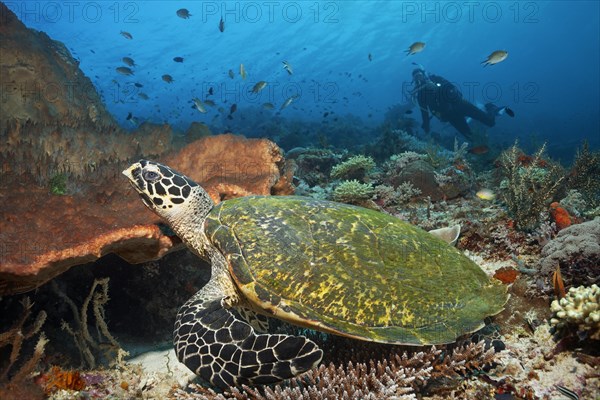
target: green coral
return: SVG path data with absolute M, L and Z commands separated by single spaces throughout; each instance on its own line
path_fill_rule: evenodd
M 375 163 L 373 158 L 361 155 L 357 155 L 352 157 L 345 161 L 333 167 L 331 171 L 331 177 L 338 179 L 356 179 L 363 180 L 369 172 L 375 168 Z
M 545 148 L 545 144 L 531 157 L 524 156 L 516 144 L 501 154 L 499 162 L 504 179 L 500 184 L 500 191 L 499 196 L 506 206 L 510 215 L 514 220 L 516 228 L 523 231 L 532 231 L 540 224 L 548 205 L 564 179 L 562 169 L 557 165 L 542 158 Z
M 600 287 L 594 284 L 589 287 L 582 286 L 570 288 L 566 296 L 559 300 L 554 300 L 551 305 L 551 309 L 554 313 L 554 317 L 550 321 L 551 325 L 555 326 L 559 331 L 569 327 L 576 327 L 578 332 L 584 332 L 592 339 L 600 339 Z
M 49 185 L 50 192 L 55 195 L 65 195 L 67 191 L 67 175 L 64 173 L 57 173 L 50 178 Z
M 600 151 L 592 152 L 589 148 L 587 141 L 583 143 L 582 148 L 578 150 L 572 167 L 567 182 L 569 189 L 575 189 L 582 195 L 586 203 L 590 208 L 594 208 L 600 206 Z
M 357 180 L 348 180 L 343 182 L 338 186 L 337 186 L 333 192 L 333 199 L 336 201 L 351 204 L 361 205 L 369 201 L 375 193 L 375 190 L 371 184 L 366 184 L 362 183 Z

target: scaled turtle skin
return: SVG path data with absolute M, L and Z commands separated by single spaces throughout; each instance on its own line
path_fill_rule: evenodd
M 211 280 L 180 308 L 174 331 L 174 344 L 179 360 L 204 379 L 223 388 L 231 385 L 272 383 L 298 375 L 316 366 L 322 358 L 322 350 L 307 337 L 267 333 L 268 321 L 263 315 L 275 317 L 302 326 L 354 338 L 385 343 L 416 345 L 448 343 L 483 326 L 483 319 L 501 311 L 507 299 L 506 288 L 495 280 L 490 280 L 478 266 L 450 245 L 422 230 L 389 215 L 345 204 L 294 196 L 269 197 L 253 196 L 224 201 L 215 206 L 209 196 L 197 183 L 166 166 L 142 159 L 124 171 L 146 206 L 163 218 L 191 250 L 211 262 Z

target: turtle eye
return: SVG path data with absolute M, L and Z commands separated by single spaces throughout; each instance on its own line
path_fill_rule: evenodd
M 156 181 L 160 179 L 160 175 L 157 172 L 153 171 L 144 171 L 143 176 L 144 180 L 149 181 L 147 182 L 152 182 Z

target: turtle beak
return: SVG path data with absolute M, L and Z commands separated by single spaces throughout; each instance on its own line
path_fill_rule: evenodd
M 126 176 L 129 180 L 131 184 L 138 193 L 142 200 L 145 205 L 152 210 L 154 210 L 153 204 L 147 195 L 144 191 L 145 183 L 141 175 L 142 167 L 141 163 L 138 162 L 133 164 L 128 168 L 122 171 L 122 174 Z
M 132 185 L 138 190 L 144 188 L 144 184 L 143 180 L 141 176 L 141 164 L 138 162 L 133 164 L 128 168 L 122 171 L 122 174 L 126 176 L 129 180 Z

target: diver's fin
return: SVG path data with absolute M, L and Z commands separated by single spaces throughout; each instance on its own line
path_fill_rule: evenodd
M 485 109 L 490 115 L 497 116 L 502 115 L 506 113 L 509 117 L 514 117 L 515 115 L 514 111 L 507 106 L 499 107 L 494 104 L 490 102 L 485 104 Z

